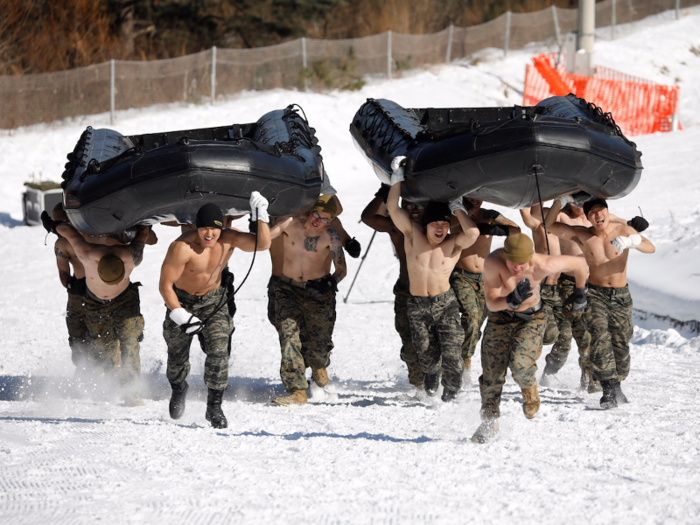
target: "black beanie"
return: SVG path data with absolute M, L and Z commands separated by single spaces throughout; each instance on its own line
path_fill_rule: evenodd
M 223 229 L 223 216 L 222 212 L 218 206 L 212 203 L 210 203 L 201 207 L 197 213 L 196 222 L 197 228 L 204 228 L 211 227 L 221 229 Z
M 600 205 L 607 209 L 608 207 L 606 200 L 599 198 L 595 198 L 585 202 L 583 206 L 584 214 L 587 219 L 590 210 L 596 205 Z
M 427 226 L 431 222 L 443 221 L 450 222 L 451 220 L 452 214 L 447 204 L 440 202 L 431 201 L 426 207 L 422 219 L 423 226 Z

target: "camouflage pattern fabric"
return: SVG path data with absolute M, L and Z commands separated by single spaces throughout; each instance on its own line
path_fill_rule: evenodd
M 571 306 L 560 309 L 561 317 L 558 317 L 559 323 L 559 335 L 549 354 L 545 357 L 546 363 L 546 372 L 555 374 L 564 366 L 571 348 L 572 336 L 576 341 L 579 354 L 579 365 L 582 371 L 590 371 L 589 350 L 591 337 L 587 330 L 583 312 L 576 314 L 571 314 Z M 573 292 L 575 285 L 575 279 L 561 274 L 558 283 L 558 288 L 561 305 L 565 302 Z
M 633 334 L 632 313 L 633 302 L 628 287 L 616 288 L 607 288 L 589 284 L 588 298 L 588 306 L 584 313 L 585 321 L 591 336 L 590 356 L 591 368 L 594 380 L 601 381 L 610 380 L 623 381 L 628 376 L 630 369 L 630 361 L 629 342 Z
M 487 316 L 487 311 L 484 292 L 483 279 L 475 279 L 472 274 L 456 268 L 451 275 L 450 282 L 458 301 L 461 315 L 461 325 L 465 333 L 465 339 L 462 345 L 462 359 L 470 359 L 474 354 L 477 345 L 482 336 L 481 328 Z
M 413 344 L 419 359 L 424 374 L 436 374 L 442 371 L 442 384 L 444 388 L 454 391 L 460 391 L 462 384 L 462 374 L 464 366 L 461 356 L 464 333 L 460 323 L 459 306 L 453 290 L 451 288 L 446 292 L 434 297 L 424 297 L 410 296 L 408 303 L 408 315 Z
M 308 366 L 313 369 L 326 368 L 330 365 L 330 354 L 333 348 L 332 335 L 336 318 L 336 294 L 332 291 L 328 291 L 320 298 L 314 296 L 305 290 L 280 281 L 275 289 L 275 315 L 281 350 L 280 376 L 287 391 L 292 392 L 309 388 L 304 372 Z M 305 333 L 305 341 L 300 337 Z
M 228 385 L 229 352 L 228 351 L 229 337 L 234 328 L 232 319 L 227 308 L 223 307 L 211 318 L 198 336 L 202 350 L 206 355 L 204 367 L 204 382 L 208 388 L 215 390 L 224 390 Z M 163 325 L 163 335 L 168 348 L 167 378 L 173 384 L 179 384 L 186 378 L 190 371 L 189 355 L 193 335 L 187 335 L 183 329 L 170 319 L 168 308 Z M 218 288 L 202 296 L 191 295 L 173 286 L 182 307 L 202 321 L 206 320 L 218 306 L 226 292 L 224 286 Z
M 556 342 L 559 335 L 558 321 L 562 318 L 562 304 L 559 295 L 557 285 L 552 285 L 542 284 L 540 287 L 540 293 L 543 307 L 547 314 L 547 323 L 545 333 L 543 339 L 543 345 L 550 345 Z
M 275 304 L 275 293 L 277 286 L 279 282 L 279 277 L 272 275 L 268 283 L 267 290 L 268 298 L 268 302 L 267 313 L 269 322 L 277 329 L 276 317 Z
M 395 319 L 395 328 L 401 339 L 402 343 L 400 354 L 400 359 L 406 363 L 408 370 L 409 382 L 415 386 L 423 385 L 423 373 L 411 336 L 411 331 L 408 316 L 408 301 L 411 296 L 410 291 L 410 284 L 408 279 L 399 277 L 393 289 L 395 297 L 394 305 Z
M 68 339 L 72 354 L 71 358 L 74 365 L 78 366 L 85 361 L 87 352 L 87 328 L 85 320 L 85 296 L 82 294 L 73 294 L 69 290 L 66 311 L 66 323 L 68 331 Z M 85 281 L 85 277 L 80 280 Z
M 507 371 L 510 367 L 514 379 L 521 389 L 528 389 L 536 382 L 537 360 L 541 356 L 543 338 L 547 321 L 547 313 L 542 309 L 525 319 L 511 315 L 505 311 L 489 312 L 488 319 L 482 343 L 481 358 L 483 373 L 479 380 L 482 401 L 481 412 L 483 418 L 496 418 L 500 416 L 500 402 Z
M 84 297 L 85 324 L 87 328 L 85 360 L 79 365 L 79 369 L 86 369 L 98 375 L 102 371 L 116 374 L 121 384 L 126 385 L 137 381 L 140 376 L 140 348 L 144 327 L 144 320 L 140 312 L 140 302 L 138 288 L 141 283 L 130 283 L 129 287 L 117 297 L 108 301 L 101 300 L 88 291 Z M 116 369 L 120 362 L 122 367 Z

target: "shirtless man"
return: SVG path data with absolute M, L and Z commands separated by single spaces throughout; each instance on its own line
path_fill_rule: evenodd
M 60 281 L 68 293 L 68 298 L 66 310 L 66 324 L 68 329 L 69 343 L 71 350 L 71 359 L 76 368 L 76 374 L 79 374 L 79 370 L 85 367 L 86 343 L 86 336 L 87 328 L 85 323 L 84 296 L 86 291 L 85 276 L 85 271 L 72 246 L 64 237 L 58 236 L 54 246 L 54 250 Z M 68 222 L 68 217 L 60 202 L 52 210 L 52 223 L 47 222 L 48 212 L 45 217 L 41 215 L 45 228 L 50 232 L 56 227 L 57 223 Z
M 360 220 L 375 231 L 388 233 L 400 264 L 400 273 L 393 289 L 394 296 L 395 328 L 401 338 L 402 344 L 399 357 L 407 364 L 409 382 L 419 391 L 423 390 L 423 374 L 417 354 L 412 342 L 408 316 L 408 300 L 410 296 L 410 290 L 403 233 L 395 226 L 391 218 L 379 212 L 386 209 L 386 202 L 390 187 L 384 183 L 362 213 Z M 424 211 L 423 206 L 402 199 L 401 208 L 406 211 L 416 227 L 421 228 L 421 221 Z
M 463 250 L 455 268 L 450 278 L 450 282 L 459 303 L 461 316 L 461 324 L 465 332 L 465 339 L 462 345 L 462 357 L 464 365 L 464 376 L 470 381 L 471 360 L 475 352 L 476 346 L 482 336 L 481 328 L 486 318 L 487 311 L 485 303 L 483 283 L 483 266 L 485 258 L 490 254 L 493 236 L 507 236 L 520 232 L 520 227 L 496 211 L 482 208 L 483 200 L 464 198 L 473 207 L 470 217 L 479 229 L 479 236 L 473 245 Z
M 523 412 L 528 419 L 534 418 L 539 409 L 540 403 L 536 380 L 537 360 L 541 354 L 547 315 L 543 308 L 540 293 L 540 284 L 548 275 L 569 271 L 575 275 L 577 291 L 573 305 L 575 311 L 584 310 L 586 303 L 585 293 L 588 268 L 583 258 L 567 256 L 551 256 L 535 253 L 533 242 L 527 235 L 521 233 L 507 237 L 503 248 L 495 250 L 486 259 L 484 265 L 484 279 L 486 303 L 489 313 L 481 350 L 483 373 L 479 380 L 481 395 L 481 413 L 482 423 L 472 438 L 474 442 L 484 443 L 494 436 L 498 429 L 501 396 L 507 370 L 510 366 L 513 378 L 520 387 L 523 395 Z
M 649 240 L 640 235 L 631 225 L 611 221 L 606 201 L 602 199 L 593 199 L 584 203 L 584 216 L 592 223 L 590 227 L 568 225 L 554 220 L 559 214 L 561 201 L 555 200 L 546 219 L 546 223 L 552 232 L 561 238 L 575 243 L 581 250 L 590 269 L 588 300 L 589 305 L 584 314 L 585 323 L 591 337 L 590 360 L 593 380 L 599 381 L 604 391 L 600 403 L 604 409 L 615 408 L 619 402 L 626 403 L 628 398 L 622 393 L 620 383 L 629 375 L 630 365 L 629 343 L 633 331 L 631 310 L 632 301 L 627 284 L 626 273 L 629 249 L 633 247 L 643 253 L 654 253 L 655 248 Z
M 430 396 L 436 395 L 440 379 L 441 361 L 443 393 L 441 399 L 445 402 L 450 402 L 455 398 L 462 385 L 463 361 L 461 355 L 464 333 L 459 320 L 459 306 L 454 292 L 450 286 L 450 276 L 464 249 L 470 247 L 478 239 L 479 231 L 474 223 L 468 216 L 461 197 L 446 204 L 434 202 L 429 203 L 424 212 L 422 219 L 425 231 L 411 219 L 407 211 L 399 207 L 401 183 L 404 179 L 402 163 L 405 157 L 400 156 L 393 159 L 392 166 L 391 188 L 387 200 L 387 208 L 394 224 L 403 234 L 411 296 L 408 301 L 408 314 L 413 343 L 424 374 L 423 382 L 426 393 Z M 449 234 L 451 215 L 456 215 L 461 227 L 460 234 Z
M 283 257 L 280 276 L 274 291 L 275 323 L 279 336 L 281 351 L 280 377 L 289 395 L 275 398 L 272 403 L 279 406 L 300 405 L 307 403 L 306 390 L 309 386 L 305 375 L 306 367 L 312 368 L 312 378 L 319 387 L 325 388 L 329 382 L 327 371 L 330 361 L 330 353 L 333 347 L 331 339 L 335 321 L 335 305 L 337 285 L 346 275 L 347 269 L 340 235 L 331 225 L 338 211 L 335 200 L 330 196 L 321 196 L 309 212 L 293 218 L 278 226 L 282 233 Z M 327 271 L 326 260 L 330 254 L 335 270 L 332 275 Z M 306 336 L 302 347 L 301 333 Z
M 86 330 L 86 338 L 89 342 L 85 356 L 86 365 L 83 372 L 97 376 L 104 372 L 111 373 L 120 365 L 117 376 L 124 389 L 124 403 L 129 406 L 143 405 L 140 395 L 140 345 L 145 321 L 141 315 L 138 288 L 141 283 L 132 283 L 129 278 L 132 272 L 142 261 L 144 246 L 150 234 L 150 226 L 139 226 L 134 240 L 128 245 L 119 244 L 108 246 L 89 242 L 67 222 L 56 225 L 56 231 L 69 242 L 77 258 L 85 269 L 86 291 L 83 298 Z
M 228 341 L 233 329 L 233 321 L 228 309 L 223 307 L 227 298 L 226 290 L 221 281 L 221 275 L 235 248 L 250 252 L 256 250 L 256 235 L 235 230 L 223 230 L 224 219 L 220 208 L 212 203 L 200 207 L 196 221 L 197 229 L 185 232 L 171 244 L 162 266 L 159 289 L 167 308 L 166 316 L 163 326 L 163 335 L 168 347 L 167 377 L 171 385 L 172 391 L 169 408 L 171 418 L 178 419 L 183 416 L 188 386 L 186 378 L 190 370 L 189 352 L 193 334 L 201 333 L 202 351 L 206 354 L 204 376 L 204 381 L 208 388 L 207 408 L 205 416 L 213 428 L 227 428 L 227 420 L 221 407 L 223 393 L 228 384 L 228 368 L 229 362 Z M 269 250 L 270 243 L 269 216 L 267 212 L 268 202 L 259 192 L 252 192 L 250 199 L 251 214 L 258 222 L 257 251 Z
M 562 309 L 561 304 L 567 301 L 574 289 L 574 280 L 573 276 L 563 272 L 558 278 L 557 285 L 559 309 L 554 311 L 557 315 L 559 334 L 550 352 L 546 357 L 546 364 L 540 383 L 545 386 L 551 385 L 554 381 L 554 377 L 564 365 L 570 351 L 572 336 L 576 341 L 579 354 L 579 364 L 581 371 L 580 387 L 590 393 L 601 392 L 600 383 L 592 379 L 592 374 L 589 357 L 590 335 L 586 328 L 582 313 L 572 314 L 570 308 Z M 591 227 L 590 223 L 584 214 L 582 206 L 583 201 L 577 200 L 576 196 L 567 195 L 559 198 L 560 211 L 557 215 L 553 214 L 549 218 L 549 209 L 544 209 L 550 224 L 556 221 L 572 226 Z M 556 243 L 560 248 L 562 254 L 566 255 L 583 256 L 582 251 L 575 242 L 565 239 L 560 239 L 550 233 L 548 225 L 548 236 L 551 247 Z M 610 222 L 630 225 L 640 233 L 648 227 L 648 222 L 641 217 L 635 217 L 628 222 L 614 215 L 609 214 Z M 538 218 L 539 230 L 543 232 L 539 204 L 532 208 L 534 216 Z M 545 344 L 551 344 L 545 336 Z

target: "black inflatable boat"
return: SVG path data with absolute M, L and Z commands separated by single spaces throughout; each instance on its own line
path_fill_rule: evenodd
M 82 232 L 95 235 L 118 233 L 139 224 L 154 224 L 165 221 L 194 222 L 199 208 L 206 203 L 215 203 L 228 215 L 246 214 L 249 210 L 249 198 L 252 191 L 258 191 L 270 201 L 269 211 L 272 216 L 292 215 L 308 210 L 317 200 L 324 176 L 320 148 L 314 130 L 293 106 L 265 114 L 255 123 L 142 135 L 124 136 L 114 130 L 86 128 L 71 155 L 63 173 L 64 207 L 73 225 Z
M 367 159 L 382 182 L 389 183 L 392 158 L 406 155 L 405 181 L 402 185 L 402 197 L 418 203 L 434 200 L 445 202 L 462 195 L 513 208 L 529 207 L 539 201 L 538 192 L 542 201 L 581 191 L 600 198 L 618 198 L 629 194 L 638 184 L 642 172 L 641 155 L 634 143 L 625 138 L 609 113 L 571 94 L 565 97 L 547 98 L 534 107 L 406 109 L 391 101 L 369 99 L 357 112 L 349 128 L 356 146 Z

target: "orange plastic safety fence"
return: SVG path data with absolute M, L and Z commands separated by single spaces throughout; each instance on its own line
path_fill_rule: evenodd
M 677 112 L 679 93 L 679 87 L 659 84 L 597 65 L 594 77 L 577 76 L 566 72 L 564 58 L 556 65 L 557 54 L 541 54 L 533 59 L 534 66 L 527 65 L 523 106 L 533 106 L 545 98 L 561 94 L 566 90 L 598 106 L 605 112 L 610 112 L 623 133 L 628 136 L 671 131 L 673 124 L 673 117 Z

